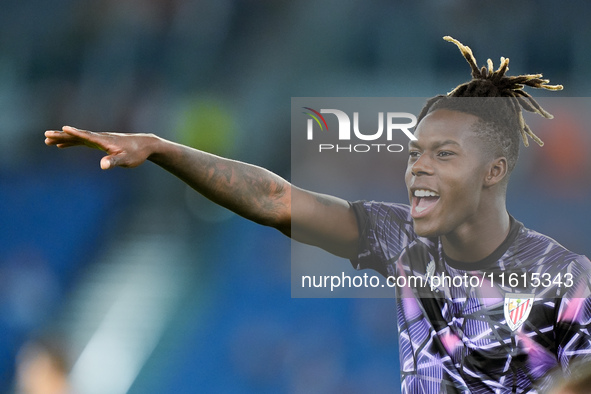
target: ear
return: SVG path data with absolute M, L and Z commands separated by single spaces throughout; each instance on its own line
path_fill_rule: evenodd
M 502 181 L 507 175 L 508 169 L 508 165 L 506 157 L 498 157 L 492 161 L 489 165 L 488 170 L 485 176 L 484 183 L 484 187 L 490 187 L 495 185 Z

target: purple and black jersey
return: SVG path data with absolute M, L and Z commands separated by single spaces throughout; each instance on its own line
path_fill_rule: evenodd
M 516 393 L 535 392 L 550 385 L 554 371 L 560 370 L 568 374 L 571 362 L 588 357 L 591 361 L 591 304 L 589 275 L 591 264 L 586 257 L 572 253 L 550 238 L 528 229 L 512 218 L 510 231 L 505 241 L 487 258 L 473 263 L 457 262 L 445 256 L 438 238 L 424 238 L 415 234 L 409 207 L 405 205 L 369 202 L 356 202 L 351 204 L 357 216 L 361 234 L 358 258 L 351 261 L 357 269 L 372 268 L 391 280 L 404 279 L 405 286 L 397 286 L 397 312 L 400 346 L 402 393 Z

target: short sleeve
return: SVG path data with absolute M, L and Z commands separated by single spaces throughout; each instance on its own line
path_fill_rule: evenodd
M 573 361 L 579 361 L 583 360 L 587 362 L 591 361 L 591 302 L 590 279 L 591 264 L 585 256 L 579 256 L 565 272 L 573 274 L 574 280 L 574 285 L 560 301 L 555 330 L 557 340 L 558 354 L 557 354 L 563 370 L 567 371 L 570 367 Z
M 360 235 L 357 257 L 351 260 L 353 267 L 358 270 L 370 268 L 387 277 L 388 273 L 388 265 L 396 261 L 405 247 L 417 237 L 414 231 L 409 206 L 401 204 L 385 203 L 369 201 L 357 201 L 350 204 L 356 216 Z

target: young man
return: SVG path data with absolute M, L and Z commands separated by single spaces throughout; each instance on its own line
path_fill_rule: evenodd
M 429 101 L 419 116 L 405 178 L 411 205 L 364 202 L 350 203 L 341 199 L 300 189 L 262 168 L 226 159 L 144 134 L 95 133 L 64 126 L 63 131 L 46 131 L 46 144 L 63 148 L 82 144 L 108 152 L 101 162 L 101 168 L 134 167 L 149 159 L 177 176 L 206 197 L 255 222 L 273 227 L 299 241 L 320 247 L 334 254 L 350 259 L 358 269 L 372 268 L 386 276 L 411 276 L 426 279 L 430 286 L 396 288 L 403 393 L 475 392 L 530 392 L 547 386 L 548 372 L 555 369 L 567 370 L 572 359 L 591 352 L 588 260 L 565 249 L 553 240 L 526 228 L 506 211 L 505 201 L 508 178 L 516 163 L 521 136 L 526 146 L 529 137 L 541 144 L 522 119 L 521 108 L 551 117 L 522 89 L 524 85 L 538 88 L 561 89 L 547 84 L 539 75 L 507 77 L 508 59 L 501 59 L 501 66 L 495 72 L 489 59 L 488 68 L 479 69 L 469 48 L 446 36 L 458 46 L 472 67 L 472 81 L 459 86 L 446 96 L 437 96 Z

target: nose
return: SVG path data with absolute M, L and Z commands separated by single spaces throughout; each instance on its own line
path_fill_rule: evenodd
M 418 157 L 411 167 L 411 172 L 413 176 L 424 175 L 431 175 L 433 172 L 433 168 L 431 164 L 431 161 L 428 155 L 423 154 Z

